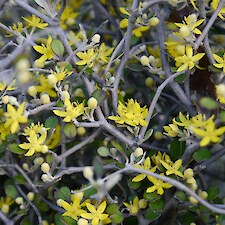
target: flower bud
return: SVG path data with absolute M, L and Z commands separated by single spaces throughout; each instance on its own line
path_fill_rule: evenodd
M 89 99 L 87 103 L 89 108 L 92 109 L 96 109 L 96 108 L 98 104 L 98 103 L 96 99 L 97 98 L 92 97 L 90 98 Z
M 88 225 L 88 220 L 81 218 L 80 218 L 77 223 L 77 225 Z
M 44 173 L 48 173 L 50 170 L 50 168 L 49 164 L 45 162 L 46 163 L 44 163 L 41 165 L 41 169 Z
M 29 167 L 27 163 L 23 163 L 22 166 L 23 169 L 27 171 L 29 170 Z
M 58 199 L 56 202 L 59 207 L 61 207 L 63 202 L 63 200 L 62 199 Z
M 145 84 L 148 88 L 152 88 L 154 86 L 154 82 L 155 83 L 153 78 L 149 77 L 147 79 L 146 77 Z
M 146 208 L 148 204 L 148 202 L 144 199 L 140 199 L 138 203 L 139 208 L 142 209 Z
M 33 97 L 34 99 L 36 97 L 37 93 L 37 88 L 34 86 L 30 86 L 27 91 L 29 95 Z
M 8 104 L 9 102 L 9 97 L 10 96 L 7 95 L 3 96 L 2 101 L 4 104 Z
M 31 201 L 35 200 L 34 199 L 34 193 L 33 192 L 29 192 L 27 195 L 28 199 Z
M 58 81 L 56 76 L 54 74 L 50 74 L 47 78 L 49 84 L 53 86 L 58 82 L 56 81 Z
M 43 174 L 41 177 L 41 180 L 42 178 L 43 182 L 47 182 L 52 181 L 52 177 L 51 176 L 47 174 Z
M 38 68 L 44 68 L 45 64 L 45 63 L 38 60 L 35 60 L 34 62 L 34 66 Z
M 87 166 L 86 166 L 83 171 L 83 176 L 87 179 L 89 180 L 93 178 L 94 172 L 93 174 L 93 169 L 91 167 Z
M 74 93 L 75 96 L 78 97 L 84 98 L 85 96 L 83 90 L 81 88 L 77 88 L 75 92 Z
M 198 202 L 198 200 L 191 196 L 190 195 L 189 200 L 192 204 L 197 204 Z
M 201 199 L 206 199 L 208 197 L 208 193 L 205 191 L 198 190 L 198 193 L 199 197 L 203 198 Z
M 1 211 L 5 214 L 7 214 L 9 211 L 9 205 L 3 203 L 3 205 L 1 207 Z
M 154 26 L 158 25 L 159 21 L 160 20 L 156 17 L 152 17 L 151 19 L 150 17 L 149 24 L 149 25 L 154 27 Z
M 42 157 L 37 157 L 39 158 L 35 158 L 33 161 L 34 165 L 36 165 L 41 166 L 39 165 L 43 164 L 44 160 Z
M 15 202 L 19 205 L 23 204 L 23 198 L 21 197 L 17 197 L 15 200 Z
M 28 71 L 20 71 L 16 76 L 17 80 L 19 83 L 20 84 L 25 84 L 29 83 L 32 77 L 31 73 Z
M 162 132 L 158 131 L 155 131 L 153 135 L 155 139 L 155 140 L 159 141 L 162 140 L 163 136 Z
M 187 25 L 183 25 L 179 30 L 179 35 L 180 33 L 181 37 L 185 38 L 189 36 L 191 32 L 191 31 Z
M 194 174 L 193 170 L 190 168 L 186 169 L 184 172 L 184 176 L 186 179 L 190 179 L 193 178 Z
M 19 104 L 16 97 L 12 96 L 9 96 L 9 100 L 8 98 L 10 104 L 12 105 L 19 106 Z
M 47 145 L 43 145 L 42 148 L 41 152 L 44 154 L 48 152 L 48 146 Z
M 143 155 L 143 149 L 141 147 L 137 147 L 139 148 L 136 148 L 134 152 L 134 156 L 137 158 Z
M 92 38 L 92 42 L 95 44 L 98 44 L 100 41 L 101 36 L 99 34 L 95 34 Z
M 16 70 L 22 72 L 20 71 L 25 71 L 30 67 L 30 63 L 28 59 L 27 58 L 23 58 L 19 60 L 16 65 Z
M 143 55 L 140 59 L 141 64 L 144 66 L 149 66 L 149 58 L 148 57 L 144 55 L 144 57 Z
M 86 134 L 86 129 L 83 127 L 78 127 L 77 130 L 78 137 L 79 135 L 80 137 L 84 136 L 85 132 Z
M 45 93 L 43 94 L 42 94 L 40 98 L 43 104 L 47 104 L 51 102 L 50 99 L 49 95 Z

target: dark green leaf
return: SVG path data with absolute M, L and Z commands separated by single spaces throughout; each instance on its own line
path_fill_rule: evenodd
M 159 212 L 155 212 L 150 208 L 149 207 L 146 211 L 145 216 L 149 221 L 153 221 L 157 219 L 161 214 Z
M 196 162 L 200 162 L 200 161 L 209 159 L 211 156 L 211 155 L 210 151 L 206 148 L 200 148 L 200 149 L 196 151 L 193 155 L 193 157 Z
M 174 140 L 170 145 L 170 156 L 173 161 L 175 161 L 181 158 L 185 150 L 185 142 L 177 141 L 179 140 Z
M 67 187 L 61 187 L 57 193 L 56 194 L 56 198 L 58 199 L 62 199 L 69 202 L 70 200 L 71 202 L 71 192 L 69 188 Z
M 181 74 L 175 78 L 175 81 L 178 83 L 183 83 L 185 81 L 186 77 L 186 75 L 185 74 Z
M 111 215 L 112 214 L 117 213 L 115 212 L 119 212 L 119 206 L 117 204 L 113 203 L 109 205 L 108 205 L 105 211 L 106 213 Z
M 134 63 L 130 63 L 130 65 L 129 63 L 127 67 L 131 70 L 136 72 L 140 72 L 144 70 L 144 67 L 139 63 L 140 64 Z
M 5 191 L 6 195 L 13 199 L 15 199 L 19 195 L 17 190 L 15 186 L 11 185 L 6 185 L 5 187 Z
M 45 122 L 45 127 L 48 128 L 55 128 L 57 126 L 58 122 L 58 121 L 57 117 L 53 116 L 50 116 L 50 118 L 49 116 Z
M 30 218 L 27 217 L 23 218 L 23 219 L 20 224 L 23 225 L 33 225 L 33 223 L 28 219 Z
M 13 143 L 8 145 L 8 149 L 9 151 L 14 153 L 17 154 L 25 154 L 26 152 L 27 151 L 22 149 L 17 145 L 19 144 Z
M 73 138 L 75 137 L 77 133 L 77 129 L 74 123 L 68 123 L 64 126 L 63 130 L 64 134 L 69 138 Z
M 123 217 L 122 213 L 120 212 L 118 212 L 110 216 L 110 218 L 112 222 L 112 223 L 121 224 L 124 218 Z
M 94 158 L 94 159 L 92 164 L 97 177 L 99 178 L 102 177 L 103 173 L 103 163 L 101 158 L 97 156 Z
M 225 111 L 223 110 L 222 110 L 219 115 L 221 121 L 224 122 L 225 122 Z
M 176 197 L 179 201 L 183 203 L 184 202 L 186 201 L 186 194 L 185 193 L 181 191 L 177 191 L 176 193 Z
M 149 203 L 149 205 L 154 212 L 157 211 L 162 211 L 163 210 L 165 206 L 165 202 L 163 198 L 161 198 L 157 200 Z
M 208 194 L 207 200 L 208 198 L 208 200 L 212 200 L 216 198 L 217 197 L 219 193 L 218 188 L 214 187 L 210 187 L 207 192 Z
M 24 175 L 17 175 L 13 177 L 15 178 L 14 179 L 17 184 L 26 184 L 27 182 L 27 180 L 22 176 Z
M 155 201 L 161 198 L 162 196 L 156 193 L 157 192 L 148 193 L 144 192 L 144 196 L 143 194 L 144 199 L 149 201 L 152 202 L 150 201 Z

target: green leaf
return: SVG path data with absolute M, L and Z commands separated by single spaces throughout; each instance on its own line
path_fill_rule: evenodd
M 48 128 L 55 128 L 57 126 L 58 122 L 58 120 L 56 116 L 51 116 L 47 118 L 45 122 L 45 127 Z
M 145 216 L 149 221 L 152 221 L 157 219 L 161 214 L 159 212 L 155 212 L 150 208 L 149 207 L 146 211 Z
M 2 158 L 5 154 L 7 146 L 6 143 L 2 143 L 0 146 L 0 158 Z
M 66 201 L 70 201 L 71 199 L 71 192 L 69 188 L 64 186 L 65 187 L 61 187 L 56 194 L 56 198 L 59 199 L 65 200 Z
M 140 64 L 134 63 L 130 63 L 130 65 L 129 63 L 127 67 L 131 70 L 136 72 L 140 72 L 144 70 L 144 67 Z
M 93 188 L 90 188 L 84 191 L 84 197 L 87 198 L 88 198 L 93 195 L 97 193 L 96 189 L 92 187 Z
M 217 197 L 219 193 L 218 188 L 214 187 L 210 187 L 207 192 L 208 194 L 207 200 L 208 199 L 209 200 L 213 200 Z
M 110 216 L 110 218 L 112 222 L 112 223 L 121 224 L 124 219 L 124 218 L 121 212 L 118 212 Z
M 183 83 L 185 81 L 186 77 L 187 76 L 183 73 L 184 74 L 181 74 L 175 78 L 175 81 L 178 83 Z
M 71 139 L 75 137 L 77 133 L 77 129 L 74 123 L 68 123 L 64 126 L 63 130 L 64 134 L 69 138 L 71 138 Z
M 211 156 L 211 152 L 206 148 L 201 148 L 197 150 L 193 155 L 193 157 L 196 162 L 200 162 L 200 161 L 209 159 Z
M 102 177 L 103 173 L 103 163 L 101 158 L 97 156 L 94 158 L 94 159 L 92 164 L 95 172 L 98 178 L 101 177 Z
M 14 199 L 19 196 L 18 192 L 15 186 L 11 185 L 6 185 L 5 187 L 5 191 L 6 195 L 13 199 Z
M 137 189 L 140 188 L 141 184 L 141 182 L 136 182 L 130 181 L 129 183 L 129 187 L 133 189 Z
M 152 135 L 153 133 L 153 129 L 149 129 L 146 133 L 143 139 L 145 141 L 149 139 Z
M 44 202 L 42 201 L 40 201 L 36 203 L 37 208 L 42 212 L 47 212 L 49 210 L 49 206 Z
M 92 93 L 92 97 L 94 97 L 97 101 L 99 105 L 103 102 L 102 101 L 106 98 L 106 95 L 104 91 L 102 90 L 96 90 Z
M 105 211 L 106 213 L 111 215 L 112 214 L 119 212 L 119 206 L 117 204 L 113 203 L 109 205 L 108 205 Z
M 8 149 L 9 151 L 14 153 L 17 154 L 25 154 L 26 152 L 27 151 L 22 149 L 17 145 L 19 144 L 13 143 L 8 145 Z
M 179 140 L 174 140 L 170 145 L 170 156 L 173 161 L 175 161 L 181 158 L 185 150 L 185 142 L 177 141 Z
M 24 217 L 20 224 L 23 225 L 33 225 L 33 224 L 29 219 L 28 217 Z
M 108 157 L 110 154 L 110 152 L 108 148 L 103 146 L 102 146 L 98 148 L 97 151 L 98 154 L 103 157 Z
M 53 39 L 51 43 L 51 47 L 54 53 L 59 56 L 63 56 L 64 52 L 64 47 L 62 42 L 58 39 Z
M 165 206 L 165 202 L 163 198 L 161 198 L 157 200 L 149 203 L 149 205 L 154 212 L 158 211 L 162 211 L 163 210 Z
M 15 176 L 14 175 L 14 179 L 17 184 L 26 184 L 27 182 L 27 180 L 23 177 L 24 176 L 20 174 Z
M 185 193 L 181 191 L 177 191 L 176 193 L 176 197 L 179 201 L 183 203 L 184 202 L 186 201 L 186 194 Z
M 115 164 L 118 168 L 122 169 L 125 168 L 125 165 L 119 162 L 116 162 Z
M 64 218 L 64 216 L 62 217 L 61 213 L 56 213 L 54 216 L 54 221 L 56 225 L 66 225 L 64 224 L 73 225 L 77 225 L 77 222 L 71 218 L 66 216 Z
M 144 199 L 151 202 L 151 201 L 155 201 L 161 198 L 162 196 L 158 194 L 155 192 L 150 193 L 144 192 L 144 196 L 143 194 Z
M 213 99 L 209 97 L 204 97 L 200 99 L 200 105 L 209 110 L 213 110 L 217 108 L 217 102 Z
M 220 120 L 223 122 L 225 122 L 225 111 L 223 109 L 219 114 Z

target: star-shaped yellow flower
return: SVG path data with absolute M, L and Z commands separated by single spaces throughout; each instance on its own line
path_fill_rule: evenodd
M 7 112 L 4 113 L 4 114 L 6 121 L 4 125 L 6 128 L 10 127 L 10 130 L 12 134 L 18 132 L 20 127 L 19 124 L 22 123 L 27 123 L 27 118 L 24 114 L 24 112 L 26 104 L 24 101 L 18 108 L 17 111 L 15 107 L 10 104 L 7 104 Z
M 218 56 L 217 54 L 213 54 L 213 56 L 217 63 L 213 64 L 216 68 L 217 68 L 223 69 L 224 74 L 225 72 L 225 54 L 223 54 L 223 57 Z
M 36 27 L 41 29 L 45 29 L 48 25 L 48 23 L 44 23 L 42 19 L 39 18 L 34 15 L 33 14 L 31 18 L 28 18 L 22 17 L 28 24 L 28 26 L 32 27 Z
M 174 174 L 178 176 L 183 177 L 183 175 L 179 170 L 182 165 L 182 160 L 181 159 L 177 160 L 175 163 L 171 163 L 174 165 L 171 165 L 163 160 L 160 160 L 161 164 L 165 167 L 167 171 L 166 170 L 166 175 L 169 175 Z

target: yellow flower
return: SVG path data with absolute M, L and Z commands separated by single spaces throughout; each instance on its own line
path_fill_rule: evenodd
M 36 86 L 35 85 L 37 92 L 42 93 L 46 93 L 51 97 L 56 97 L 57 95 L 55 91 L 53 86 L 49 84 L 49 83 L 46 77 L 44 76 L 46 75 L 41 74 L 43 75 L 40 75 L 39 79 L 40 85 Z
M 145 105 L 143 108 L 141 108 L 139 103 L 138 102 L 133 100 L 134 99 L 129 99 L 125 106 L 120 102 L 119 101 L 118 112 L 119 116 L 111 116 L 107 117 L 111 120 L 115 120 L 114 121 L 119 124 L 123 124 L 125 123 L 131 126 L 139 126 L 137 125 L 146 126 L 147 124 L 146 119 L 148 112 L 148 108 L 147 110 Z
M 84 52 L 78 52 L 77 55 L 81 60 L 75 63 L 78 65 L 82 65 L 81 66 L 88 64 L 89 64 L 88 67 L 91 68 L 95 65 L 94 64 L 93 62 L 96 57 L 98 53 L 93 50 L 95 49 L 91 48 L 86 51 Z
M 86 203 L 86 206 L 90 213 L 84 212 L 86 213 L 81 213 L 81 217 L 83 217 L 83 218 L 92 220 L 92 225 L 98 225 L 102 223 L 103 222 L 104 224 L 104 220 L 106 220 L 107 219 L 109 215 L 102 212 L 106 211 L 105 210 L 107 205 L 106 201 L 104 201 L 97 207 L 89 203 Z
M 58 123 L 54 131 L 53 132 L 52 136 L 46 141 L 46 145 L 47 145 L 49 149 L 52 149 L 57 146 L 60 142 L 61 138 L 60 126 Z
M 72 104 L 68 98 L 66 98 L 64 103 L 65 107 L 65 109 L 64 111 L 60 110 L 53 110 L 53 111 L 56 115 L 62 117 L 66 117 L 62 120 L 65 122 L 70 122 L 74 120 L 72 119 L 75 119 L 84 113 L 84 104 L 82 103 L 79 104 L 74 102 Z
M 182 56 L 179 56 L 175 58 L 176 64 L 177 66 L 181 66 L 177 69 L 177 72 L 183 71 L 187 69 L 191 70 L 195 65 L 196 67 L 196 62 L 197 62 L 206 54 L 204 53 L 199 53 L 195 55 L 193 55 L 193 48 L 190 46 L 186 46 L 186 54 Z
M 39 18 L 34 15 L 33 14 L 31 18 L 22 17 L 28 24 L 29 27 L 37 27 L 35 28 L 45 29 L 48 25 L 48 23 L 44 23 L 42 19 Z
M 156 170 L 156 167 L 153 167 L 150 171 L 151 166 L 151 162 L 149 157 L 147 157 L 144 162 L 144 165 L 142 166 L 138 164 L 134 165 L 134 167 L 146 170 L 153 172 L 157 171 Z M 141 181 L 146 177 L 148 176 L 145 174 L 140 174 L 136 176 L 132 179 L 133 182 L 137 182 Z
M 195 0 L 190 0 L 190 2 L 195 10 L 198 11 L 198 9 L 195 3 L 197 1 Z
M 63 79 L 67 76 L 69 76 L 73 73 L 72 71 L 68 71 L 68 70 L 62 67 L 62 68 L 56 66 L 56 71 L 51 70 L 51 74 L 55 76 L 57 79 L 57 81 L 60 81 L 65 80 Z
M 24 114 L 24 112 L 26 104 L 24 101 L 18 108 L 16 111 L 15 107 L 10 104 L 7 104 L 7 112 L 4 113 L 4 115 L 6 119 L 6 121 L 4 125 L 6 128 L 10 127 L 10 130 L 12 134 L 18 131 L 20 127 L 19 124 L 22 123 L 27 123 L 27 118 Z
M 10 127 L 6 127 L 5 128 L 4 123 L 0 123 L 0 144 L 1 142 L 1 141 L 6 139 L 6 136 L 10 134 L 11 132 L 10 131 Z
M 15 83 L 15 80 L 13 81 L 9 84 L 4 83 L 0 82 L 0 91 L 9 91 L 17 89 L 15 88 L 17 87 L 13 87 Z
M 215 85 L 216 89 L 216 95 L 218 99 L 221 104 L 225 104 L 225 85 L 221 83 L 222 84 Z
M 182 160 L 181 159 L 177 160 L 175 163 L 171 163 L 174 165 L 171 165 L 163 160 L 160 160 L 161 164 L 165 167 L 167 171 L 166 170 L 166 175 L 169 175 L 174 174 L 178 176 L 183 177 L 183 175 L 179 170 L 182 165 Z
M 22 23 L 20 22 L 18 22 L 16 26 L 16 24 L 14 24 L 11 26 L 9 26 L 10 29 L 18 33 L 22 33 L 23 29 L 24 28 Z M 14 36 L 14 34 L 13 34 L 8 31 L 7 30 L 7 34 L 4 36 L 9 37 Z
M 9 212 L 9 208 L 12 203 L 13 205 L 14 200 L 12 199 L 8 196 L 4 197 L 6 198 L 2 197 L 0 199 L 0 208 L 3 213 L 7 214 Z
M 213 64 L 216 68 L 222 68 L 224 73 L 225 73 L 225 54 L 224 52 L 223 57 L 221 57 L 215 54 L 213 54 L 213 56 L 217 63 Z
M 112 54 L 114 48 L 110 48 L 106 47 L 105 43 L 102 43 L 99 48 L 98 53 L 98 59 L 102 60 L 101 64 L 102 63 L 108 63 L 110 58 L 109 56 Z
M 86 211 L 82 209 L 82 205 L 83 207 L 85 204 L 86 203 L 81 203 L 81 201 L 83 197 L 83 193 L 81 191 L 80 193 L 74 194 L 71 196 L 71 200 L 72 202 L 70 204 L 67 202 L 63 200 L 60 200 L 60 206 L 64 208 L 66 212 L 63 213 L 62 216 L 67 216 L 72 218 L 77 221 L 79 216 L 81 216 L 82 213 L 86 213 Z
M 151 193 L 155 191 L 157 191 L 157 194 L 162 195 L 164 192 L 164 188 L 167 189 L 172 187 L 172 185 L 163 181 L 159 179 L 153 178 L 155 177 L 147 176 L 149 180 L 149 181 L 153 183 L 153 186 L 149 187 L 146 191 L 148 193 L 150 192 Z M 162 173 L 161 175 L 163 175 Z
M 170 124 L 167 126 L 163 126 L 164 130 L 168 133 L 163 133 L 166 135 L 171 137 L 175 137 L 179 135 L 182 135 L 183 134 L 181 130 L 180 130 L 176 124 Z
M 219 0 L 212 0 L 211 4 L 211 8 L 213 9 L 214 12 L 216 10 L 219 4 Z M 224 18 L 222 14 L 225 14 L 225 7 L 223 7 L 220 11 L 218 15 L 222 20 L 225 20 L 225 16 Z
M 204 22 L 204 19 L 197 20 L 197 18 L 196 14 L 192 14 L 187 17 L 184 17 L 184 20 L 182 22 L 184 23 L 175 23 L 175 25 L 176 25 L 181 28 L 181 27 L 186 26 L 195 34 L 199 34 L 197 35 L 201 34 L 201 32 L 197 27 Z
M 193 130 L 194 134 L 203 139 L 200 142 L 200 146 L 202 146 L 202 147 L 207 145 L 211 143 L 209 142 L 218 143 L 222 138 L 222 136 L 225 132 L 225 126 L 217 129 L 215 124 L 214 121 L 210 120 L 204 127 L 200 128 L 193 128 Z
M 46 45 L 42 43 L 41 46 L 37 45 L 32 47 L 39 53 L 43 55 L 37 60 L 41 63 L 46 62 L 44 61 L 49 60 L 53 58 L 54 57 L 54 53 L 52 49 L 51 50 L 51 45 L 52 39 L 50 35 L 47 40 L 47 41 Z
M 19 147 L 23 149 L 28 150 L 28 152 L 24 155 L 27 156 L 31 156 L 36 152 L 40 152 L 45 153 L 49 150 L 48 149 L 47 145 L 44 144 L 46 140 L 47 136 L 47 132 L 45 131 L 37 133 L 33 130 L 32 131 L 31 129 L 30 134 L 27 138 L 27 140 L 30 142 L 28 143 L 19 144 Z
M 138 196 L 136 196 L 133 201 L 133 202 L 131 201 L 128 203 L 125 202 L 123 203 L 126 207 L 132 216 L 133 215 L 137 215 L 140 209 L 143 209 L 147 207 L 147 201 L 143 199 L 139 200 Z
M 38 124 L 31 123 L 31 124 L 30 126 L 25 128 L 24 131 L 24 133 L 22 133 L 26 136 L 29 136 L 30 135 L 32 130 L 36 133 L 40 133 L 41 132 L 49 130 L 43 126 L 45 125 L 42 124 L 41 125 L 39 121 Z

